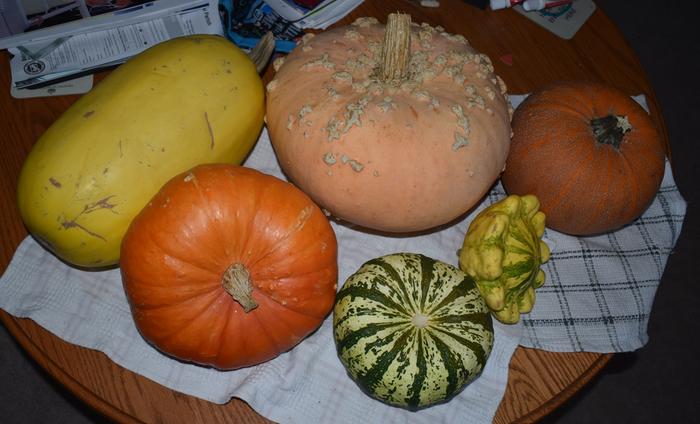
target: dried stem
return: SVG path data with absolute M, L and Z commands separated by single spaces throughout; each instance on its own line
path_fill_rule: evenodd
M 273 34 L 268 31 L 252 49 L 248 53 L 248 55 L 255 64 L 257 72 L 260 73 L 263 71 L 275 49 L 275 40 Z
M 253 289 L 250 280 L 250 276 L 245 266 L 239 263 L 235 263 L 226 270 L 222 279 L 222 285 L 227 292 L 241 305 L 246 313 L 257 307 L 258 305 L 254 300 L 252 296 Z
M 406 80 L 410 58 L 410 37 L 411 15 L 399 13 L 389 14 L 383 42 L 379 77 L 386 82 Z

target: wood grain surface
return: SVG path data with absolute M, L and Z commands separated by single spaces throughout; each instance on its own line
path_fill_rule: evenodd
M 406 0 L 367 0 L 336 26 L 346 24 L 361 16 L 377 16 L 383 23 L 388 13 L 402 11 L 410 13 L 414 22 L 425 22 L 465 36 L 475 48 L 491 57 L 497 73 L 508 85 L 510 94 L 528 93 L 556 80 L 584 80 L 605 82 L 619 88 L 631 95 L 645 94 L 654 121 L 660 129 L 668 147 L 667 131 L 654 93 L 634 53 L 611 21 L 598 9 L 572 40 L 560 39 L 512 10 L 492 11 L 478 9 L 461 0 L 441 0 L 439 8 L 425 8 Z M 235 399 L 222 406 L 175 392 L 118 366 L 101 353 L 64 342 L 30 320 L 15 318 L 0 310 L 0 319 L 27 352 L 52 376 L 91 407 L 117 422 L 170 423 L 261 423 L 268 422 L 242 401 Z M 495 423 L 534 422 L 561 405 L 600 371 L 612 356 L 592 353 L 555 353 L 519 347 L 512 358 L 507 389 L 494 419 Z M 0 112 L 1 118 L 0 193 L 3 209 L 0 228 L 0 271 L 4 272 L 17 246 L 27 234 L 15 205 L 17 179 L 21 165 L 34 142 L 53 121 L 76 100 L 79 96 L 18 100 L 11 98 L 9 91 L 10 80 L 7 53 L 0 56 Z M 512 65 L 498 59 L 507 55 L 512 56 Z M 269 80 L 273 71 L 268 67 L 264 79 Z

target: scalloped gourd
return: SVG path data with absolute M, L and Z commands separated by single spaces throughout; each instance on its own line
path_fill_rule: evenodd
M 549 260 L 550 252 L 548 247 L 541 239 L 544 234 L 545 224 L 545 214 L 539 210 L 539 201 L 534 195 L 519 196 L 510 195 L 480 212 L 472 221 L 465 236 L 464 242 L 459 254 L 459 267 L 474 279 L 479 290 L 493 314 L 500 321 L 509 325 L 519 322 L 520 314 L 530 312 L 535 302 L 535 289 L 541 287 L 545 281 L 545 273 L 539 266 Z

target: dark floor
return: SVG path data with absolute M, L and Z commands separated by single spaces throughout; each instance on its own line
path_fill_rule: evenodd
M 596 3 L 616 22 L 638 55 L 656 92 L 662 107 L 671 141 L 676 182 L 688 203 L 688 213 L 675 253 L 671 256 L 655 301 L 649 328 L 650 342 L 637 352 L 617 355 L 598 378 L 559 410 L 545 419 L 545 423 L 683 423 L 700 422 L 700 408 L 696 396 L 700 391 L 700 347 L 697 336 L 700 332 L 700 284 L 695 276 L 695 261 L 700 259 L 700 217 L 695 207 L 700 192 L 695 186 L 699 181 L 699 140 L 695 138 L 692 126 L 700 120 L 700 102 L 695 96 L 700 95 L 698 56 L 700 35 L 697 10 L 692 2 L 661 2 L 648 0 L 626 1 L 600 0 Z M 4 327 L 0 326 L 0 423 L 102 423 L 102 418 L 55 384 L 11 339 Z

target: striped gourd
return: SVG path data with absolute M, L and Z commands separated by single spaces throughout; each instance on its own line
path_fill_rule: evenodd
M 550 258 L 549 247 L 541 240 L 545 227 L 545 214 L 539 210 L 540 203 L 534 195 L 521 196 L 511 195 L 491 205 L 478 214 L 470 224 L 460 254 L 460 268 L 474 279 L 481 294 L 497 319 L 504 323 L 510 324 L 518 322 L 521 313 L 530 312 L 535 302 L 535 289 L 543 285 L 545 280 L 545 273 L 539 267 Z
M 333 319 L 335 340 L 340 360 L 358 385 L 371 396 L 392 405 L 413 409 L 418 409 L 449 400 L 480 374 L 492 349 L 494 335 L 491 316 L 472 279 L 456 267 L 419 254 L 398 253 L 370 260 L 348 279 L 337 295 Z

